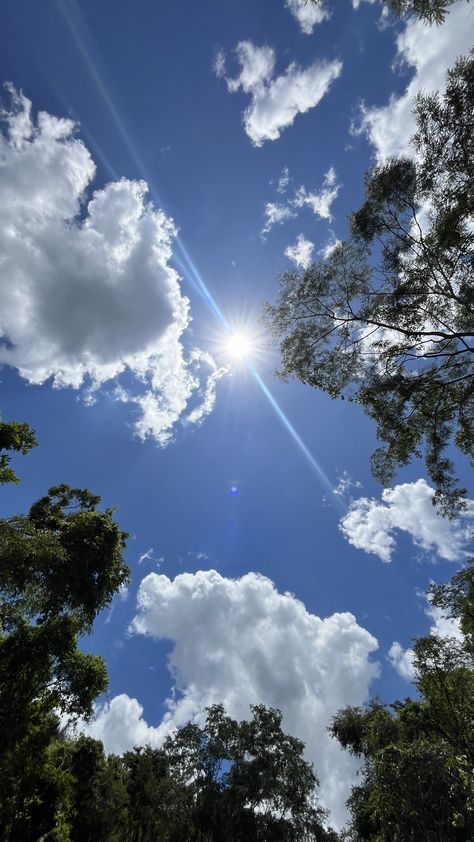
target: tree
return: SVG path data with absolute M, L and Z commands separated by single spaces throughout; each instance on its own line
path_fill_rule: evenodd
M 0 835 L 2 839 L 28 838 L 25 823 L 35 786 L 48 763 L 48 751 L 59 733 L 58 713 L 86 717 L 91 714 L 93 700 L 107 688 L 107 670 L 101 657 L 81 652 L 78 647 L 79 637 L 89 630 L 99 610 L 108 604 L 123 582 L 128 580 L 129 570 L 122 557 L 126 535 L 115 521 L 113 510 L 97 511 L 100 498 L 87 491 L 62 485 L 53 488 L 30 508 L 29 514 L 0 521 Z
M 353 788 L 348 803 L 352 818 L 348 838 L 354 842 L 433 842 L 470 842 L 474 836 L 474 786 L 472 776 L 474 760 L 474 674 L 472 656 L 464 643 L 452 638 L 444 639 L 433 635 L 416 640 L 414 647 L 418 700 L 409 699 L 387 706 L 374 699 L 365 709 L 349 707 L 340 711 L 333 720 L 331 730 L 342 746 L 364 761 L 361 784 Z
M 315 793 L 318 783 L 311 767 L 303 758 L 304 745 L 301 741 L 284 733 L 281 728 L 282 715 L 279 711 L 260 705 L 253 706 L 252 720 L 238 722 L 225 715 L 222 706 L 216 705 L 208 709 L 204 728 L 189 723 L 165 742 L 163 750 L 169 764 L 169 773 L 177 784 L 185 785 L 192 795 L 190 825 L 194 835 L 178 837 L 205 842 L 245 842 L 250 839 L 264 842 L 311 842 L 331 842 L 338 837 L 324 827 L 325 812 L 315 804 Z
M 389 10 L 401 17 L 408 14 L 412 14 L 430 24 L 435 24 L 439 25 L 443 23 L 450 7 L 458 0 L 382 0 Z M 325 0 L 308 0 L 314 4 L 320 6 L 324 5 Z
M 11 455 L 8 451 L 13 451 L 25 454 L 29 452 L 33 447 L 37 446 L 37 441 L 34 432 L 27 423 L 9 422 L 0 421 L 0 484 L 13 483 L 17 484 L 19 480 L 14 471 L 10 466 L 11 459 Z M 1 453 L 1 451 L 7 451 L 6 453 Z
M 442 609 L 447 616 L 458 619 L 465 638 L 465 645 L 474 656 L 474 559 L 470 559 L 467 565 L 455 574 L 449 583 L 441 585 L 431 585 L 429 589 L 430 598 L 433 605 Z
M 375 167 L 366 177 L 365 202 L 350 218 L 351 239 L 338 245 L 328 258 L 318 260 L 303 272 L 289 271 L 281 277 L 278 304 L 265 306 L 264 318 L 280 343 L 282 363 L 279 374 L 284 378 L 294 376 L 335 396 L 358 402 L 377 425 L 377 434 L 383 445 L 372 457 L 373 474 L 383 483 L 388 485 L 398 465 L 406 465 L 412 457 L 424 455 L 427 470 L 436 488 L 435 501 L 445 515 L 452 516 L 465 506 L 465 489 L 458 487 L 451 460 L 446 455 L 447 446 L 452 440 L 461 452 L 474 459 L 474 285 L 473 281 L 474 207 L 474 60 L 472 56 L 459 60 L 448 74 L 445 95 L 419 96 L 415 107 L 417 130 L 413 142 L 417 150 L 417 159 L 399 158 Z

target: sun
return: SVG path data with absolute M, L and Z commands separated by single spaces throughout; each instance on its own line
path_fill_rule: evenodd
M 226 345 L 228 352 L 236 359 L 241 360 L 250 352 L 252 344 L 248 336 L 242 333 L 233 333 L 228 339 Z

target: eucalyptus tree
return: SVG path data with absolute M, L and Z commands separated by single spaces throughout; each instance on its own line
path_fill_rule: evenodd
M 472 461 L 474 452 L 474 62 L 473 56 L 459 60 L 448 74 L 445 95 L 420 95 L 415 102 L 416 132 L 412 142 L 417 155 L 395 159 L 374 167 L 366 178 L 364 204 L 350 218 L 351 238 L 339 244 L 328 257 L 319 259 L 303 271 L 289 271 L 280 278 L 279 300 L 265 307 L 264 318 L 279 343 L 281 355 L 280 377 L 295 377 L 331 395 L 359 403 L 376 424 L 381 447 L 372 456 L 373 473 L 384 485 L 390 482 L 398 465 L 406 465 L 413 456 L 423 456 L 436 491 L 435 500 L 442 512 L 451 517 L 464 507 L 466 490 L 459 485 L 446 449 L 451 442 Z

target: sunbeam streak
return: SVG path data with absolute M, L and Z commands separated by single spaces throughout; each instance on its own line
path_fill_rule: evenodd
M 343 502 L 333 496 L 333 486 L 324 471 L 303 441 L 298 433 L 272 394 L 253 364 L 249 361 L 247 361 L 248 368 L 278 417 L 318 477 L 321 483 L 326 490 L 330 492 L 331 496 L 335 503 L 341 510 L 345 510 Z
M 334 497 L 332 485 L 325 473 L 297 432 L 265 383 L 249 357 L 252 350 L 251 343 L 239 334 L 224 315 L 188 252 L 179 234 L 175 239 L 178 253 L 174 255 L 174 262 L 186 280 L 198 294 L 228 335 L 226 345 L 236 359 L 246 364 L 248 369 L 279 419 L 299 449 L 303 454 L 324 488 L 331 493 L 331 497 L 338 507 L 344 507 L 339 500 Z M 107 87 L 92 53 L 93 40 L 79 6 L 75 0 L 65 0 L 56 4 L 64 18 L 76 44 L 77 48 L 118 131 L 141 176 L 148 184 L 151 198 L 160 208 L 164 206 L 143 164 L 111 94 Z

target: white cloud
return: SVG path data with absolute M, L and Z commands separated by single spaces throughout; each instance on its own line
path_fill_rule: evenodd
M 331 166 L 325 175 L 323 185 L 320 191 L 307 192 L 303 184 L 297 191 L 293 203 L 295 207 L 301 208 L 305 205 L 311 208 L 314 214 L 323 219 L 331 220 L 331 207 L 339 192 L 341 186 L 337 184 L 336 172 Z
M 90 736 L 103 742 L 106 750 L 111 753 L 121 754 L 136 746 L 149 745 L 157 748 L 162 741 L 163 736 L 157 728 L 149 726 L 143 718 L 143 708 L 136 699 L 132 699 L 126 694 L 119 694 L 96 709 L 96 715 L 87 724 L 81 723 L 78 730 L 83 730 Z
M 470 503 L 468 511 L 457 520 L 448 520 L 442 517 L 432 505 L 433 490 L 423 478 L 415 482 L 397 485 L 391 489 L 383 489 L 381 502 L 364 497 L 355 500 L 351 505 L 346 515 L 340 520 L 340 529 L 349 542 L 357 548 L 379 556 L 385 562 L 390 562 L 396 543 L 393 532 L 399 530 L 408 533 L 411 537 L 415 546 L 427 552 L 432 551 L 441 558 L 451 561 L 456 561 L 467 557 L 467 545 L 474 535 L 472 520 L 474 516 L 474 504 Z
M 346 469 L 345 469 L 339 477 L 336 485 L 333 489 L 333 493 L 337 496 L 345 497 L 351 490 L 353 488 L 361 488 L 362 486 L 361 482 L 357 480 L 353 480 L 350 476 Z
M 296 217 L 296 212 L 287 206 L 279 203 L 268 202 L 265 206 L 264 210 L 265 224 L 261 232 L 263 239 L 275 224 L 281 224 L 284 222 Z
M 92 733 L 104 741 L 108 751 L 120 751 L 144 740 L 156 745 L 173 729 L 191 720 L 202 721 L 203 707 L 221 701 L 230 715 L 239 718 L 248 717 L 250 704 L 259 702 L 280 708 L 284 716 L 284 728 L 306 741 L 308 759 L 312 761 L 321 780 L 321 796 L 324 803 L 334 810 L 333 819 L 340 824 L 345 820 L 344 804 L 358 765 L 328 734 L 326 728 L 335 712 L 344 705 L 364 703 L 372 679 L 378 674 L 378 666 L 368 660 L 378 643 L 349 613 L 339 613 L 322 619 L 308 612 L 303 604 L 292 595 L 278 593 L 271 580 L 252 572 L 237 580 L 228 579 L 211 570 L 179 575 L 173 580 L 154 573 L 143 579 L 139 589 L 138 612 L 131 626 L 132 632 L 174 641 L 168 664 L 175 684 L 166 715 L 157 729 L 150 729 L 142 719 L 142 709 L 135 700 L 121 695 L 97 711 Z M 120 726 L 121 707 L 124 720 Z
M 360 6 L 361 2 L 367 2 L 372 4 L 376 2 L 378 2 L 378 0 L 352 0 L 352 5 L 354 9 L 358 9 Z
M 322 1 L 319 5 L 306 0 L 285 0 L 285 4 L 299 24 L 302 32 L 308 35 L 312 34 L 315 26 L 330 18 L 331 14 L 329 10 Z
M 276 60 L 274 50 L 268 46 L 258 47 L 249 41 L 243 41 L 238 44 L 235 50 L 236 55 L 241 67 L 241 73 L 234 79 L 226 77 L 227 87 L 230 92 L 237 92 L 240 88 L 245 93 L 255 94 L 265 90 L 265 86 L 270 80 L 273 74 Z
M 154 560 L 154 549 L 150 548 L 144 552 L 139 556 L 138 560 L 138 564 L 142 564 L 145 561 L 150 561 Z
M 330 238 L 322 248 L 318 251 L 318 255 L 324 259 L 328 259 L 333 252 L 341 242 L 341 240 L 337 238 L 332 231 Z
M 228 89 L 232 93 L 241 90 L 251 96 L 251 103 L 244 112 L 244 126 L 246 132 L 254 144 L 259 147 L 267 140 L 275 140 L 279 138 L 282 130 L 291 125 L 298 114 L 306 112 L 317 105 L 329 89 L 332 83 L 341 74 L 342 66 L 341 61 L 317 62 L 305 69 L 301 69 L 296 63 L 291 63 L 282 75 L 273 77 L 276 59 L 274 50 L 268 46 L 258 47 L 248 40 L 238 43 L 235 51 L 241 70 L 237 77 L 233 78 L 225 76 L 225 56 L 220 52 L 214 64 L 216 75 L 225 77 Z
M 317 217 L 331 221 L 331 207 L 339 192 L 341 185 L 337 184 L 337 178 L 335 170 L 332 166 L 326 172 L 321 189 L 308 192 L 303 184 L 296 189 L 292 198 L 287 200 L 285 204 L 277 202 L 268 202 L 264 207 L 265 224 L 261 232 L 263 239 L 275 224 L 280 224 L 296 217 L 300 209 L 306 206 L 310 208 Z M 286 176 L 285 191 L 289 180 L 288 170 L 283 170 L 278 184 Z
M 285 193 L 288 187 L 290 179 L 288 167 L 283 167 L 278 180 L 277 189 L 276 187 L 278 193 L 283 194 Z
M 408 681 L 412 681 L 415 677 L 414 660 L 414 653 L 412 649 L 404 649 L 396 640 L 391 646 L 388 652 L 388 660 L 399 675 Z
M 305 269 L 311 264 L 312 254 L 315 244 L 308 240 L 301 234 L 299 234 L 296 243 L 288 246 L 285 250 L 284 254 L 299 267 Z
M 432 622 L 429 632 L 430 635 L 436 635 L 442 638 L 453 637 L 461 643 L 464 639 L 461 631 L 460 624 L 458 619 L 449 617 L 443 610 L 429 603 L 429 595 L 424 595 L 428 602 L 425 612 Z M 416 676 L 414 664 L 414 651 L 410 648 L 404 649 L 396 640 L 389 649 L 388 656 L 388 660 L 401 677 L 411 682 Z
M 10 87 L 11 106 L 1 111 L 0 158 L 0 289 L 3 301 L 0 322 L 0 363 L 15 367 L 29 383 L 40 384 L 51 378 L 54 386 L 87 387 L 90 403 L 97 388 L 126 371 L 135 375 L 136 392 L 128 397 L 144 410 L 136 428 L 140 436 L 153 435 L 162 445 L 172 438 L 172 427 L 187 409 L 190 398 L 204 390 L 205 396 L 202 416 L 197 413 L 187 420 L 199 420 L 211 407 L 217 367 L 204 352 L 193 351 L 187 360 L 180 340 L 190 321 L 189 300 L 181 293 L 179 277 L 170 264 L 176 229 L 172 219 L 146 199 L 147 183 L 125 179 L 107 184 L 91 194 L 87 192 L 95 175 L 95 165 L 84 143 L 77 136 L 75 123 L 40 111 L 35 123 L 30 100 Z M 196 373 L 196 362 L 200 354 L 213 371 L 204 386 Z M 153 424 L 146 421 L 151 405 L 160 406 L 160 418 L 155 411 Z
M 450 10 L 443 25 L 429 27 L 419 19 L 411 18 L 403 31 L 397 38 L 397 64 L 405 63 L 414 69 L 414 74 L 403 95 L 399 96 L 393 95 L 387 105 L 379 108 L 363 107 L 359 131 L 365 132 L 375 148 L 378 160 L 382 161 L 392 156 L 410 153 L 409 141 L 415 129 L 413 110 L 414 98 L 419 91 L 432 92 L 444 89 L 446 70 L 452 66 L 458 56 L 467 54 L 472 46 L 474 35 L 474 19 L 472 7 L 463 0 L 459 0 Z

